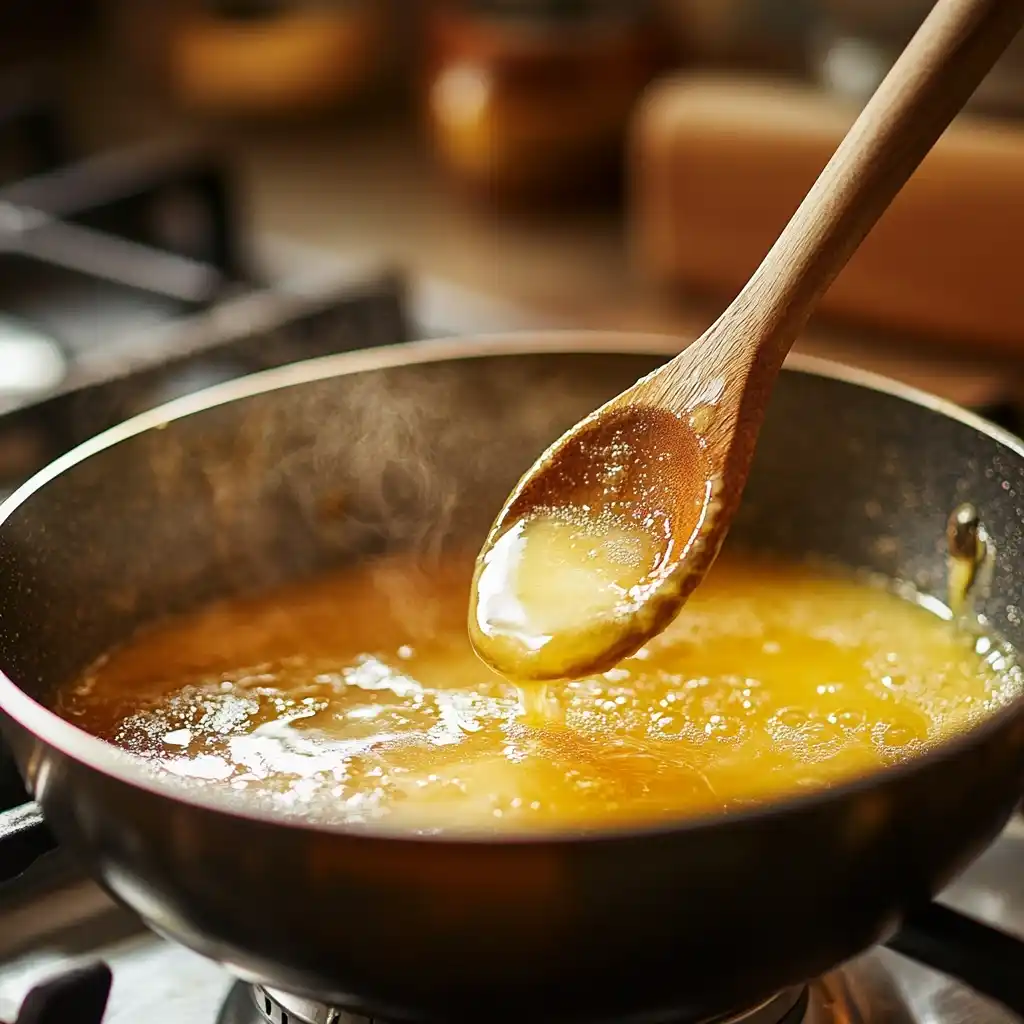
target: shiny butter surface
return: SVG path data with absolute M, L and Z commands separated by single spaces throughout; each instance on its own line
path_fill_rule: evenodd
M 1005 651 L 890 593 L 808 568 L 730 557 L 721 558 L 675 622 L 634 656 L 601 675 L 552 685 L 526 710 L 516 689 L 484 666 L 472 653 L 464 624 L 473 559 L 452 559 L 437 565 L 385 560 L 257 598 L 220 605 L 152 628 L 106 657 L 60 695 L 56 710 L 78 725 L 141 756 L 159 773 L 170 773 L 189 785 L 219 788 L 282 812 L 352 823 L 380 821 L 415 830 L 523 831 L 642 824 L 730 810 L 834 783 L 906 758 L 977 720 L 1018 694 L 1019 675 Z
M 557 679 L 565 675 L 565 665 L 585 664 L 608 648 L 626 629 L 654 583 L 653 574 L 664 555 L 651 530 L 638 527 L 631 519 L 608 510 L 597 517 L 579 509 L 573 518 L 560 512 L 538 512 L 514 523 L 480 555 L 470 598 L 469 633 L 474 649 L 489 666 L 512 681 Z

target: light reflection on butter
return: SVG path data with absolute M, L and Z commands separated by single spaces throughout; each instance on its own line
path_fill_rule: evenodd
M 727 557 L 717 563 L 678 619 L 635 654 L 602 674 L 551 685 L 540 726 L 523 715 L 515 690 L 475 659 L 464 634 L 469 558 L 444 575 L 439 567 L 428 599 L 437 631 L 416 636 L 359 569 L 314 583 L 305 605 L 282 617 L 283 597 L 211 611 L 155 631 L 97 666 L 59 710 L 78 725 L 113 740 L 185 786 L 203 786 L 250 806 L 349 824 L 387 819 L 395 826 L 423 832 L 462 828 L 517 831 L 643 822 L 732 809 L 821 787 L 912 755 L 1012 700 L 1022 687 L 1010 654 L 991 638 L 967 635 L 907 600 L 806 567 Z M 125 701 L 125 678 L 138 690 L 144 650 L 156 657 L 162 682 L 151 685 L 144 705 Z M 198 677 L 181 667 L 241 634 L 233 659 Z M 336 613 L 348 600 L 351 614 L 363 616 L 356 631 Z

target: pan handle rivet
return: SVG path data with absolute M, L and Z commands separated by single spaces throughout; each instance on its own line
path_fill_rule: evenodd
M 946 538 L 948 557 L 948 603 L 953 614 L 959 616 L 970 612 L 970 602 L 980 594 L 988 595 L 994 563 L 994 552 L 991 541 L 975 506 L 969 503 L 963 503 L 954 510 L 947 521 Z
M 948 551 L 951 557 L 977 563 L 984 557 L 984 547 L 981 542 L 980 529 L 980 518 L 974 504 L 964 503 L 954 509 L 947 522 L 947 541 Z

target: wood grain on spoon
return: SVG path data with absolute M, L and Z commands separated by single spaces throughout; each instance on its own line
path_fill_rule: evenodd
M 518 484 L 494 524 L 476 565 L 469 620 L 470 635 L 478 654 L 496 670 L 517 680 L 553 680 L 604 671 L 639 649 L 670 622 L 716 558 L 740 501 L 767 402 L 783 361 L 819 299 L 1024 22 L 1024 0 L 940 0 L 875 93 L 758 269 L 720 318 L 688 349 L 586 418 L 547 450 Z

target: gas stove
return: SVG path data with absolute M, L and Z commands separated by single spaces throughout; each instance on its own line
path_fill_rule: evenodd
M 177 395 L 241 374 L 331 352 L 397 343 L 424 335 L 551 325 L 444 286 L 409 281 L 387 268 L 346 266 L 281 242 L 245 238 L 236 188 L 214 149 L 190 141 L 76 160 L 53 107 L 39 91 L 8 90 L 0 114 L 0 494 L 88 436 Z M 358 1024 L 346 1010 L 237 982 L 225 969 L 147 931 L 131 913 L 115 904 L 54 845 L 0 748 L 0 1020 L 13 1024 L 164 1024 Z M 1017 1018 L 952 978 L 958 971 L 985 982 L 1019 1010 L 1024 1004 L 1024 936 L 1024 819 L 1015 818 L 998 841 L 943 897 L 945 902 L 1009 933 L 962 934 L 942 949 L 907 928 L 886 948 L 877 948 L 835 971 L 712 1024 L 856 1024 L 861 1021 L 919 1024 L 996 1024 Z M 984 411 L 1018 432 L 1023 427 L 1016 407 Z M 944 974 L 901 955 L 909 953 L 950 973 Z

